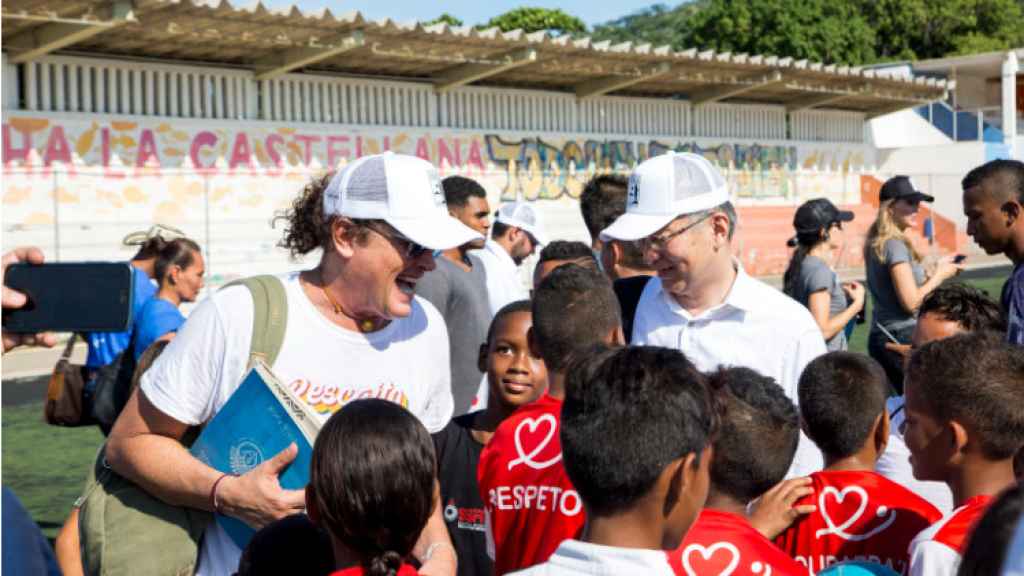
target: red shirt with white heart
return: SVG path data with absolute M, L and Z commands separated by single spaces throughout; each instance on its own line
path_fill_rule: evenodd
M 856 559 L 881 563 L 901 574 L 907 574 L 909 559 L 908 546 L 918 533 L 941 517 L 941 512 L 926 500 L 898 484 L 872 471 L 821 471 L 811 475 L 813 492 L 796 504 L 816 504 L 816 511 L 801 518 L 775 540 L 780 547 L 815 574 L 836 562 Z
M 488 523 L 488 543 L 495 561 L 495 573 L 499 575 L 529 567 L 546 561 L 563 540 L 576 537 L 582 529 L 585 518 L 582 502 L 563 469 L 559 432 L 560 414 L 562 402 L 546 394 L 535 402 L 520 408 L 498 427 L 491 440 L 481 453 L 478 469 L 478 481 Z
M 806 568 L 796 562 L 751 526 L 746 518 L 732 513 L 713 509 L 704 509 L 685 537 L 680 547 L 669 553 L 669 562 L 674 572 L 680 576 L 712 576 L 721 575 L 744 576 L 800 576 L 807 573 Z
M 962 505 L 916 536 L 910 544 L 910 574 L 917 576 L 951 576 L 957 573 L 962 553 L 973 529 L 993 500 L 993 496 L 979 495 L 968 500 Z

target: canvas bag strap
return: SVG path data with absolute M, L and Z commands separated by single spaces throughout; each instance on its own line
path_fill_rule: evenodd
M 284 286 L 280 279 L 271 275 L 261 275 L 233 282 L 224 287 L 242 284 L 252 293 L 254 307 L 254 319 L 248 364 L 250 368 L 258 359 L 268 366 L 272 366 L 282 346 L 287 325 L 287 297 Z
M 60 361 L 69 362 L 71 357 L 73 353 L 73 349 L 79 336 L 78 333 L 72 333 L 64 349 L 60 358 Z

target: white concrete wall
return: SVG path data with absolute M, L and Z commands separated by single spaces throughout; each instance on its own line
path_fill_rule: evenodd
M 902 111 L 878 117 L 868 122 L 867 143 L 878 148 L 894 148 L 910 146 L 941 146 L 952 142 L 947 136 L 919 115 L 912 109 L 907 109 Z
M 920 146 L 878 150 L 879 173 L 889 176 L 899 174 L 909 175 L 919 189 L 936 197 L 933 207 L 938 213 L 955 222 L 961 230 L 967 224 L 962 212 L 962 195 L 961 180 L 970 170 L 986 162 L 986 145 L 980 142 L 961 142 L 935 146 Z

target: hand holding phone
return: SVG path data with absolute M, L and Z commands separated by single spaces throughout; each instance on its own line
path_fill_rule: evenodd
M 964 262 L 966 260 L 967 256 L 963 254 L 959 254 L 954 257 L 953 262 L 955 264 L 960 264 Z
M 0 271 L 0 284 L 2 284 L 2 307 L 5 312 L 23 307 L 27 302 L 27 296 L 8 287 L 3 281 L 6 274 L 8 267 L 19 262 L 27 262 L 33 264 L 43 264 L 44 256 L 41 250 L 36 247 L 19 247 L 3 255 Z M 40 345 L 52 348 L 56 343 L 56 337 L 52 334 L 47 333 L 29 334 L 21 334 L 2 330 L 2 351 L 6 352 L 20 345 Z
M 13 263 L 5 269 L 3 279 L 5 308 L 2 320 L 6 343 L 7 333 L 70 332 L 119 332 L 129 329 L 132 320 L 133 272 L 129 263 L 66 263 L 40 264 Z M 15 308 L 6 308 L 9 288 L 22 294 L 21 305 Z

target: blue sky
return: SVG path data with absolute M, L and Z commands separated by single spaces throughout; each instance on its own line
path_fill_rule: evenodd
M 358 9 L 366 17 L 377 19 L 386 17 L 401 21 L 412 20 L 431 20 L 446 11 L 469 24 L 478 24 L 513 8 L 525 5 L 560 9 L 580 18 L 589 26 L 605 22 L 650 6 L 659 0 L 619 0 L 615 2 L 587 0 L 520 0 L 516 1 L 506 0 L 485 1 L 477 0 L 442 0 L 438 1 L 408 0 L 298 0 L 293 2 L 288 0 L 263 0 L 265 5 L 276 7 L 288 6 L 294 3 L 304 10 L 326 7 L 336 14 Z M 661 0 L 668 5 L 674 5 L 679 2 Z M 246 4 L 243 0 L 235 0 L 238 5 Z

